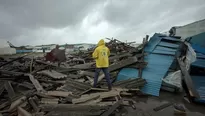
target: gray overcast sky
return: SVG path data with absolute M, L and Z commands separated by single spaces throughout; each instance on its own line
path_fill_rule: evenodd
M 120 40 L 125 41 L 125 40 L 132 41 L 141 42 L 143 37 L 147 34 L 151 35 L 156 32 L 161 32 L 166 31 L 173 26 L 182 25 L 205 18 L 205 0 L 0 0 L 0 39 L 4 39 L 9 41 L 16 45 L 38 45 L 55 43 L 59 44 L 70 43 L 96 43 L 99 39 L 107 37 L 114 37 Z

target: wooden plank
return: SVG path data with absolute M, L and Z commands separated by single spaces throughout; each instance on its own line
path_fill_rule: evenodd
M 72 92 L 56 91 L 48 91 L 44 93 L 45 95 L 49 96 L 62 97 L 66 97 L 72 94 Z
M 81 96 L 81 97 L 76 99 L 72 99 L 72 103 L 75 104 L 81 103 L 89 101 L 96 99 L 100 97 L 100 95 L 92 95 L 88 96 Z
M 21 107 L 19 107 L 17 108 L 18 114 L 18 115 L 23 116 L 31 116 L 33 115 Z
M 30 106 L 31 105 L 35 112 L 38 112 L 40 110 L 35 102 L 33 98 L 29 98 L 28 103 L 29 101 Z
M 118 101 L 111 107 L 105 112 L 100 116 L 109 116 L 111 114 L 121 105 L 122 101 L 123 100 L 120 100 Z
M 42 98 L 40 102 L 44 104 L 58 104 L 59 99 L 58 98 L 54 99 L 44 98 Z
M 100 96 L 99 99 L 101 99 L 110 97 L 114 97 L 120 95 L 120 91 L 114 90 L 114 89 L 108 92 L 101 92 L 89 94 L 82 95 L 82 97 L 96 96 Z
M 8 93 L 8 95 L 11 101 L 15 96 L 16 96 L 13 88 L 10 82 L 11 81 L 6 81 L 4 85 L 4 86 Z
M 169 102 L 164 104 L 163 104 L 159 106 L 157 106 L 156 108 L 152 109 L 157 112 L 158 111 L 159 111 L 172 105 L 174 104 Z
M 1 82 L 0 83 L 0 95 L 1 95 L 5 88 L 4 85 L 4 81 L 3 81 Z
M 45 92 L 45 91 L 38 81 L 38 80 L 33 77 L 33 75 L 29 74 L 27 74 L 25 75 L 29 76 L 30 81 L 32 82 L 38 92 Z
M 182 76 L 185 81 L 185 83 L 189 91 L 189 95 L 192 97 L 199 98 L 200 97 L 198 93 L 195 88 L 190 75 L 189 74 L 186 68 L 186 66 L 178 57 L 177 59 L 178 63 L 182 72 L 182 75 L 184 76 Z
M 82 111 L 97 110 L 104 110 L 108 108 L 107 106 L 99 105 L 89 105 L 73 104 L 45 104 L 38 106 L 40 107 L 42 111 L 59 111 L 63 112 L 74 111 Z
M 10 112 L 17 108 L 18 106 L 25 102 L 27 98 L 25 97 L 27 96 L 22 96 L 22 97 L 13 102 L 12 103 L 9 109 L 7 110 Z
M 36 73 L 41 74 L 42 74 L 46 76 L 48 76 L 55 79 L 60 79 L 68 77 L 67 76 L 67 75 L 60 73 L 54 70 L 44 70 Z

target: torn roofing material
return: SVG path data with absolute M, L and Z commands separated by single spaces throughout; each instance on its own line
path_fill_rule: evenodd
M 169 69 L 175 58 L 176 57 L 174 57 L 177 51 L 180 44 L 180 40 L 176 38 L 172 37 L 168 37 L 161 34 L 154 34 L 149 41 L 145 48 L 145 52 L 149 53 L 147 54 L 149 55 L 145 56 L 145 61 L 148 62 L 147 66 L 145 67 L 143 71 L 142 78 L 146 79 L 147 83 L 142 89 L 142 93 L 143 91 L 144 93 L 156 96 L 159 96 L 159 92 L 161 87 L 162 81 L 162 77 L 163 79 L 166 75 Z M 117 81 L 121 80 L 125 80 L 131 78 L 138 78 L 138 69 L 128 68 L 123 68 L 119 73 L 117 79 Z

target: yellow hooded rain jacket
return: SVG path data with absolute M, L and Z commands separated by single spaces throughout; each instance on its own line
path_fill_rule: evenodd
M 109 48 L 106 47 L 105 44 L 104 40 L 102 38 L 98 43 L 97 47 L 93 53 L 92 56 L 96 61 L 96 67 L 99 68 L 107 68 L 109 65 L 109 58 L 110 52 Z

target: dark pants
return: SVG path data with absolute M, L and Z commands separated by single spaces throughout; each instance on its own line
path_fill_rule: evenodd
M 110 76 L 109 73 L 108 68 L 96 68 L 95 72 L 94 83 L 94 87 L 96 87 L 98 79 L 99 74 L 101 70 L 102 70 L 105 76 L 106 80 L 107 81 L 109 90 L 111 90 L 112 89 L 111 84 Z

